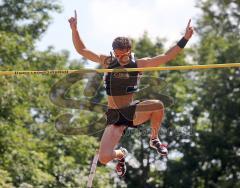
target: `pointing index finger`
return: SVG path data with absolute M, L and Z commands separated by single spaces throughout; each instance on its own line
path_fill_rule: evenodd
M 187 25 L 187 28 L 191 27 L 190 26 L 191 20 L 190 18 L 189 21 Z
M 77 18 L 77 12 L 78 11 L 74 10 L 74 14 L 76 16 L 74 16 L 76 20 Z

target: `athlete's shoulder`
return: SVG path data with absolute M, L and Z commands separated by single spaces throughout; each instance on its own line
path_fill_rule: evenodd
M 104 68 L 108 68 L 111 63 L 112 63 L 113 59 L 113 57 L 111 55 L 107 56 L 106 55 L 102 55 L 100 59 L 101 59 L 101 64 Z

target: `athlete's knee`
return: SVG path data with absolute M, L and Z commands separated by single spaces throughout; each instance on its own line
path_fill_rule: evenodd
M 110 161 L 112 160 L 112 156 L 111 155 L 103 154 L 99 154 L 99 161 L 100 163 L 105 165 L 106 164 Z
M 163 111 L 164 109 L 164 105 L 162 101 L 158 100 L 154 100 L 153 106 L 154 104 L 154 109 L 156 109 L 156 111 Z
M 151 114 L 151 118 L 154 119 L 152 118 L 156 119 L 160 119 L 164 117 L 164 104 L 159 100 L 155 100 L 154 105 L 154 109 Z
M 161 100 L 157 100 L 157 104 L 158 104 L 160 108 L 164 108 L 164 104 Z

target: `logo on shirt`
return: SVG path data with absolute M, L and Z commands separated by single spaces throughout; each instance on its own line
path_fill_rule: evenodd
M 124 79 L 129 79 L 130 76 L 129 76 L 128 72 L 115 72 L 117 73 L 113 73 L 113 77 L 115 78 Z

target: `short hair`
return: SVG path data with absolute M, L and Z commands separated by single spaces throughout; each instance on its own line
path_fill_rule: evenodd
M 118 49 L 122 50 L 125 49 L 131 49 L 132 46 L 131 41 L 129 38 L 125 37 L 118 37 L 116 38 L 115 38 L 112 44 L 112 46 L 113 50 Z

